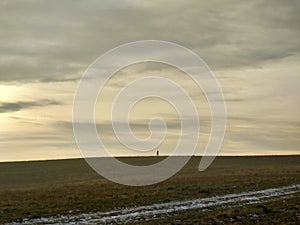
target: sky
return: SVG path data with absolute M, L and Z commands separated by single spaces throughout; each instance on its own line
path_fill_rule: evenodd
M 72 127 L 72 111 L 74 95 L 82 74 L 95 59 L 107 51 L 125 43 L 142 40 L 162 40 L 177 43 L 197 53 L 207 64 L 217 77 L 223 91 L 227 108 L 227 128 L 225 137 L 219 155 L 263 155 L 300 154 L 300 28 L 300 2 L 296 0 L 261 0 L 247 1 L 233 0 L 221 1 L 177 0 L 173 1 L 161 0 L 148 1 L 126 0 L 44 1 L 30 0 L 26 1 L 12 0 L 1 0 L 0 6 L 0 161 L 11 161 L 68 158 L 82 157 L 75 143 Z M 210 112 L 204 95 L 195 86 L 184 73 L 173 67 L 156 63 L 143 63 L 130 66 L 116 73 L 106 86 L 97 103 L 96 119 L 99 130 L 110 152 L 114 155 L 153 155 L 153 152 L 138 153 L 126 148 L 119 143 L 111 129 L 110 112 L 113 97 L 130 81 L 145 76 L 163 76 L 171 78 L 184 87 L 193 98 L 199 114 L 201 129 L 196 154 L 202 154 L 209 137 L 210 123 Z M 160 148 L 162 154 L 170 154 L 180 134 L 180 122 L 175 110 L 164 101 L 150 98 L 137 104 L 131 115 L 131 125 L 136 136 L 143 138 L 149 136 L 148 123 L 149 117 L 158 115 L 164 118 L 169 128 L 165 139 Z

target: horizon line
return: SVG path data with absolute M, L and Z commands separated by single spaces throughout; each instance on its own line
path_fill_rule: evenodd
M 170 156 L 170 155 L 150 156 L 119 156 L 103 157 L 105 156 L 99 157 L 90 157 L 87 159 L 100 158 L 149 158 L 168 157 L 215 157 L 262 157 L 281 157 L 285 156 L 289 157 L 294 156 L 300 156 L 300 154 L 260 154 L 262 155 L 256 154 L 258 155 L 224 155 L 212 156 L 194 155 L 190 156 L 186 155 L 176 155 Z M 32 162 L 37 162 L 54 161 L 73 160 L 84 160 L 87 158 L 74 157 L 71 157 L 67 158 L 56 158 L 42 159 L 16 160 L 0 161 L 0 163 L 13 163 Z

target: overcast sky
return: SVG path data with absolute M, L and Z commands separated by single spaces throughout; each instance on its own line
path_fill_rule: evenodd
M 161 0 L 147 1 L 130 0 L 88 1 L 73 1 L 1 0 L 0 5 L 0 161 L 80 157 L 73 135 L 72 126 L 72 107 L 74 95 L 79 80 L 85 70 L 97 57 L 118 45 L 133 41 L 153 39 L 175 42 L 192 50 L 204 60 L 215 74 L 221 84 L 227 105 L 228 121 L 226 135 L 220 153 L 222 155 L 283 154 L 300 154 L 300 148 L 300 20 L 300 1 L 296 0 L 283 1 L 279 0 L 249 1 L 231 0 L 223 1 L 175 0 L 165 1 Z M 146 63 L 129 67 L 117 73 L 114 79 L 107 85 L 106 94 L 97 105 L 97 121 L 103 133 L 106 144 L 114 155 L 134 155 L 138 154 L 122 147 L 111 132 L 109 117 L 109 106 L 114 95 L 130 80 L 149 75 L 173 77 L 194 97 L 202 126 L 197 154 L 201 154 L 208 138 L 210 123 L 209 113 L 205 99 L 181 71 L 167 66 Z M 137 136 L 148 136 L 147 117 L 162 115 L 169 124 L 168 138 L 160 148 L 163 154 L 169 154 L 178 137 L 179 123 L 176 113 L 167 103 L 152 99 L 138 104 L 131 124 Z

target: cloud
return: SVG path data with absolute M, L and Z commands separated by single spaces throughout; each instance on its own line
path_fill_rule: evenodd
M 257 67 L 266 61 L 281 59 L 300 52 L 300 43 L 298 39 L 300 32 L 298 28 L 300 20 L 299 10 L 300 4 L 297 0 L 286 3 L 279 0 L 262 2 L 257 0 L 248 2 L 242 2 L 233 0 L 225 1 L 178 1 L 174 2 L 162 0 L 151 3 L 144 1 L 92 1 L 75 1 L 49 1 L 45 2 L 33 1 L 26 2 L 18 1 L 6 1 L 1 3 L 0 12 L 0 23 L 1 29 L 0 40 L 0 81 L 16 81 L 21 82 L 57 80 L 62 81 L 72 79 L 78 79 L 91 62 L 106 51 L 123 43 L 146 39 L 157 39 L 176 42 L 190 48 L 201 56 L 213 69 L 236 68 L 248 66 Z
M 59 102 L 47 99 L 42 99 L 44 100 L 32 101 L 27 101 L 9 102 L 4 102 L 0 103 L 0 113 L 15 112 L 25 109 L 36 107 L 44 107 L 52 105 L 61 105 L 61 103 Z

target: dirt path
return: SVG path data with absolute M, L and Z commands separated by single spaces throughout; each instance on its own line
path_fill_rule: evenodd
M 172 213 L 193 209 L 197 209 L 204 211 L 213 210 L 212 207 L 219 207 L 226 208 L 247 205 L 272 201 L 285 198 L 290 198 L 294 194 L 300 192 L 300 184 L 277 188 L 273 188 L 257 191 L 239 193 L 193 200 L 175 201 L 167 203 L 155 204 L 144 206 L 128 208 L 106 212 L 75 215 L 68 215 L 57 217 L 43 218 L 27 220 L 24 220 L 22 224 L 99 224 L 118 223 L 122 224 L 131 222 L 146 221 L 172 216 Z M 13 224 L 21 224 L 19 223 L 10 223 Z

